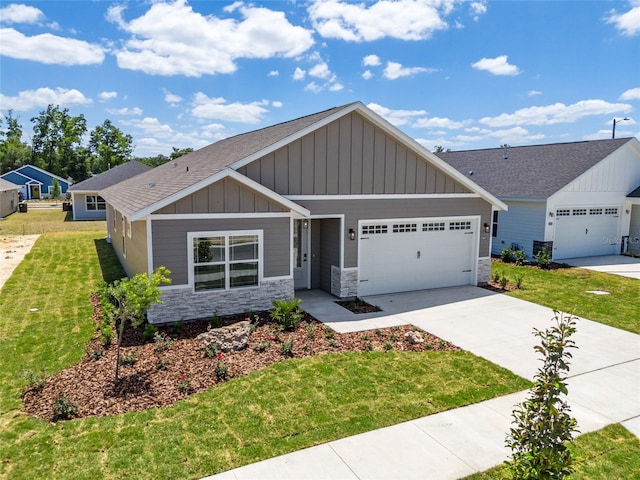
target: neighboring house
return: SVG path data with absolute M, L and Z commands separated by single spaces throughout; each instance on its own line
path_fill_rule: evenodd
M 296 289 L 321 289 L 341 298 L 487 282 L 490 275 L 490 224 L 493 210 L 503 210 L 505 205 L 362 104 L 357 102 L 222 140 L 101 191 L 107 203 L 107 228 L 112 245 L 128 275 L 150 272 L 163 264 L 171 270 L 172 285 L 163 288 L 162 302 L 149 311 L 150 322 L 160 323 L 271 308 L 271 299 L 294 298 Z
M 73 220 L 100 220 L 106 218 L 106 204 L 103 198 L 99 195 L 100 191 L 118 183 L 131 178 L 150 169 L 151 167 L 133 160 L 110 169 L 71 186 L 68 190 L 71 194 L 72 198 L 73 212 Z
M 42 199 L 47 195 L 51 195 L 53 191 L 53 183 L 54 178 L 58 180 L 61 191 L 61 195 L 64 195 L 71 184 L 71 182 L 35 166 L 31 165 L 25 165 L 14 170 L 8 172 L 0 176 L 2 178 L 18 185 L 21 192 L 25 200 Z
M 492 254 L 499 254 L 503 249 L 512 245 L 524 249 L 530 259 L 543 245 L 558 260 L 586 256 L 617 254 L 633 249 L 640 250 L 640 197 L 637 189 L 640 185 L 640 142 L 635 138 L 616 139 L 515 147 L 504 147 L 493 149 L 440 153 L 438 156 L 508 205 L 508 212 L 494 212 Z
M 17 210 L 19 201 L 18 200 L 18 194 L 19 186 L 1 178 L 0 179 L 0 219 L 13 213 Z

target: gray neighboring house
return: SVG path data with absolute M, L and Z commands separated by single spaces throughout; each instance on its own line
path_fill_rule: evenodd
M 172 285 L 163 288 L 162 303 L 149 311 L 149 321 L 160 323 L 271 308 L 271 299 L 294 298 L 296 289 L 321 289 L 341 298 L 487 282 L 490 275 L 490 224 L 493 210 L 504 210 L 504 204 L 362 104 L 357 102 L 222 140 L 101 191 L 107 205 L 107 227 L 113 248 L 128 275 L 149 273 L 162 264 L 171 270 Z
M 492 225 L 492 253 L 497 255 L 506 247 L 513 245 L 524 250 L 529 258 L 544 246 L 556 260 L 587 256 L 606 255 L 640 251 L 640 142 L 635 138 L 614 139 L 440 153 L 439 157 L 508 205 L 508 211 L 494 213 Z
M 100 193 L 104 189 L 151 169 L 151 167 L 136 161 L 132 160 L 114 167 L 107 171 L 93 176 L 83 181 L 69 187 L 68 191 L 71 193 L 73 208 L 73 220 L 97 220 L 106 219 L 106 204 Z
M 0 178 L 0 219 L 17 211 L 19 200 L 18 192 L 20 187 L 12 182 Z

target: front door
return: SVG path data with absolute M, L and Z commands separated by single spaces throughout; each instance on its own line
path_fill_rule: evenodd
M 31 184 L 30 186 L 29 184 L 30 190 L 30 199 L 40 199 L 40 186 L 37 184 Z
M 309 248 L 309 238 L 310 220 L 294 220 L 293 238 L 294 260 L 294 288 L 299 289 L 306 289 L 310 288 L 309 283 L 309 269 L 310 265 L 308 252 Z

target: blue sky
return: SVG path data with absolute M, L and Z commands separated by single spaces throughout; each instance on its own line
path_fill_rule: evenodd
M 0 6 L 0 112 L 12 110 L 24 127 L 27 142 L 32 131 L 30 119 L 51 104 L 68 108 L 73 115 L 84 114 L 90 130 L 107 119 L 134 138 L 136 156 L 168 155 L 173 147 L 198 149 L 219 139 L 359 100 L 431 150 L 437 144 L 453 150 L 611 138 L 612 119 L 630 118 L 617 124 L 616 137 L 640 135 L 640 0 L 590 1 L 515 1 L 391 0 L 352 2 L 334 0 L 233 2 L 213 1 L 1 1 Z

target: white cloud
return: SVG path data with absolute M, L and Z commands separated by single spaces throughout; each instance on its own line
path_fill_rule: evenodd
M 607 23 L 613 23 L 617 29 L 625 36 L 634 36 L 640 33 L 640 5 L 636 0 L 635 2 L 631 2 L 632 8 L 627 12 L 620 14 L 613 10 L 610 15 L 606 20 Z
M 421 40 L 428 39 L 434 32 L 448 28 L 447 23 L 442 18 L 452 11 L 455 0 L 400 0 L 396 1 L 386 0 L 380 0 L 373 3 L 364 2 L 354 3 L 337 0 L 314 0 L 308 8 L 309 15 L 313 25 L 320 35 L 324 37 L 358 42 L 379 40 L 387 37 L 405 40 Z
M 483 58 L 472 65 L 472 68 L 483 71 L 487 71 L 495 75 L 507 75 L 511 76 L 520 74 L 521 72 L 519 68 L 508 63 L 508 55 L 503 55 L 495 58 Z
M 107 113 L 114 115 L 121 115 L 125 116 L 134 115 L 142 115 L 143 112 L 141 108 L 136 107 L 132 108 L 124 107 L 125 108 L 115 109 L 107 109 Z
M 337 82 L 333 82 L 328 85 L 328 87 L 329 91 L 334 92 L 340 91 L 343 90 L 344 86 L 341 83 Z
M 590 99 L 577 102 L 570 105 L 566 105 L 562 103 L 556 103 L 552 105 L 530 107 L 521 109 L 511 114 L 504 113 L 495 117 L 485 117 L 479 120 L 480 123 L 493 127 L 499 127 L 513 125 L 549 125 L 561 123 L 572 123 L 581 118 L 594 115 L 615 114 L 625 113 L 633 110 L 630 105 L 622 103 L 617 103 L 613 104 L 602 100 L 598 100 Z
M 306 91 L 310 91 L 314 93 L 319 93 L 323 90 L 321 86 L 316 83 L 316 82 L 313 81 L 311 82 L 305 86 L 304 90 Z
M 627 90 L 620 95 L 619 100 L 640 100 L 640 88 L 634 88 Z
M 283 102 L 279 101 L 272 101 L 271 104 L 274 108 L 279 108 L 283 107 Z
M 37 8 L 20 4 L 13 4 L 0 9 L 0 23 L 25 23 L 29 24 L 41 22 L 45 17 L 42 11 Z
M 87 98 L 79 91 L 75 89 L 66 89 L 58 87 L 54 89 L 45 87 L 34 90 L 26 90 L 19 92 L 18 97 L 11 97 L 0 94 L 0 110 L 6 110 L 10 109 L 18 111 L 26 111 L 34 108 L 45 107 L 51 104 L 63 107 L 70 107 L 76 105 L 87 105 L 92 103 L 92 100 Z
M 0 55 L 23 60 L 30 60 L 47 64 L 74 65 L 89 65 L 102 63 L 105 57 L 104 50 L 100 46 L 79 40 L 52 35 L 47 33 L 28 37 L 12 28 L 2 28 L 0 32 L 1 41 L 0 46 Z
M 363 58 L 362 63 L 365 66 L 377 66 L 381 65 L 381 61 L 379 57 L 374 54 L 370 54 L 372 55 L 368 55 Z
M 98 98 L 103 101 L 106 101 L 112 99 L 117 98 L 118 93 L 114 91 L 103 91 L 98 94 Z
M 415 75 L 415 74 L 429 72 L 434 71 L 433 69 L 429 69 L 422 67 L 403 67 L 400 63 L 388 61 L 383 73 L 385 78 L 393 80 L 403 77 Z
M 540 91 L 534 90 L 530 90 L 527 95 L 530 97 L 537 96 L 537 95 L 541 95 L 543 93 Z
M 308 73 L 309 75 L 317 78 L 326 79 L 330 78 L 332 75 L 327 63 L 326 62 L 322 62 L 309 69 Z
M 314 43 L 311 31 L 291 24 L 283 13 L 260 7 L 249 6 L 238 2 L 225 9 L 228 14 L 240 13 L 241 19 L 221 18 L 210 15 L 206 16 L 196 12 L 183 0 L 178 0 L 172 3 L 154 2 L 145 14 L 128 22 L 123 19 L 124 6 L 116 6 L 109 9 L 107 18 L 132 35 L 123 48 L 115 53 L 120 68 L 139 70 L 156 75 L 183 75 L 197 78 L 204 74 L 231 73 L 237 69 L 235 61 L 241 58 L 251 58 L 294 57 L 308 50 Z
M 398 126 L 406 125 L 411 123 L 412 119 L 418 116 L 422 116 L 428 113 L 424 110 L 392 110 L 375 103 L 370 103 L 366 106 L 384 118 L 392 124 Z
M 268 110 L 264 108 L 267 102 L 263 100 L 246 104 L 238 103 L 240 102 L 228 103 L 223 97 L 211 98 L 201 92 L 194 94 L 193 107 L 191 113 L 198 118 L 237 122 L 253 124 L 258 123 L 262 120 L 264 115 Z
M 293 80 L 297 80 L 296 81 L 304 79 L 306 74 L 306 71 L 298 67 L 296 67 L 296 68 L 293 75 Z
M 279 71 L 277 70 L 273 70 L 268 73 L 268 77 L 275 77 L 279 76 Z
M 473 17 L 474 21 L 478 21 L 479 20 L 479 16 L 484 14 L 487 12 L 487 8 L 485 3 L 483 2 L 471 2 L 469 6 L 471 12 Z
M 422 128 L 435 129 L 433 128 L 458 129 L 464 127 L 465 123 L 461 122 L 454 121 L 447 118 L 435 117 L 429 118 L 422 118 L 417 120 L 410 126 L 417 128 Z
M 373 73 L 369 70 L 365 70 L 367 71 L 363 72 L 362 77 L 363 78 L 366 80 L 368 80 L 373 77 Z
M 165 102 L 175 106 L 183 101 L 183 98 L 178 95 L 174 94 L 169 91 L 165 89 L 163 89 L 163 93 L 165 94 L 164 100 Z
M 458 135 L 454 137 L 455 141 L 466 143 L 476 142 L 490 138 L 499 140 L 495 143 L 503 143 L 522 144 L 533 141 L 541 140 L 545 138 L 545 134 L 532 134 L 527 129 L 520 127 L 514 127 L 514 128 L 492 131 L 483 131 L 477 135 Z

